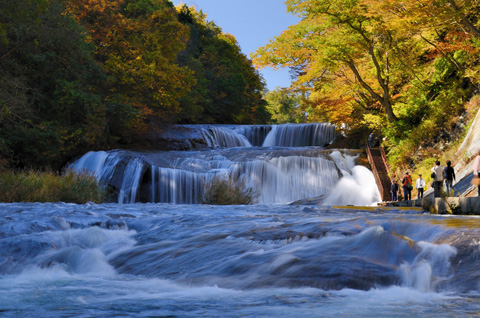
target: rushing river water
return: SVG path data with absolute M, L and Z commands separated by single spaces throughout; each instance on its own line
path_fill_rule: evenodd
M 445 216 L 425 214 L 420 211 L 370 208 L 337 208 L 328 206 L 257 205 L 253 206 L 222 206 L 155 204 L 64 204 L 17 203 L 0 205 L 0 317 L 310 317 L 460 317 L 475 316 L 480 313 L 479 234 L 477 217 Z

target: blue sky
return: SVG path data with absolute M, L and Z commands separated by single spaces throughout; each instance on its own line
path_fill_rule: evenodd
M 233 34 L 236 38 L 241 48 L 243 53 L 249 56 L 249 53 L 254 52 L 258 47 L 263 46 L 289 26 L 297 23 L 300 20 L 287 12 L 284 0 L 171 0 L 176 5 L 183 3 L 200 9 L 207 14 L 208 21 L 212 21 L 221 28 L 225 32 Z M 285 87 L 289 86 L 291 81 L 287 70 L 275 70 L 267 68 L 260 71 L 266 81 L 269 90 L 273 90 L 278 86 Z

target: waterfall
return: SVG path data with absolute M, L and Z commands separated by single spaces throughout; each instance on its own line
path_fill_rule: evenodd
M 85 171 L 90 173 L 95 176 L 100 183 L 104 184 L 112 179 L 115 169 L 119 163 L 121 158 L 110 153 L 104 151 L 100 151 L 96 152 L 92 151 L 86 154 L 76 161 L 70 165 L 69 164 L 69 169 L 76 171 Z
M 275 125 L 264 140 L 263 145 L 265 147 L 279 146 L 286 147 L 320 146 L 323 146 L 332 143 L 336 136 L 336 130 L 335 126 L 327 123 L 313 123 L 311 124 L 293 124 Z
M 118 198 L 118 203 L 132 203 L 136 202 L 138 192 L 142 174 L 144 166 L 144 164 L 139 158 L 134 158 L 128 162 L 127 166 L 123 175 L 123 181 L 120 190 Z
M 196 132 L 205 145 L 211 148 L 240 147 L 249 147 L 253 146 L 274 147 L 274 146 L 287 147 L 324 146 L 332 143 L 336 137 L 336 126 L 328 123 L 307 123 L 302 124 L 257 125 L 246 125 L 242 126 L 230 125 L 186 125 L 177 127 L 185 127 Z M 191 146 L 192 142 L 187 142 Z
M 317 158 L 293 156 L 274 158 L 266 161 L 260 160 L 249 161 L 244 164 L 237 167 L 237 173 L 245 177 L 251 187 L 260 193 L 262 203 L 285 203 L 306 198 L 315 197 L 328 194 L 339 180 L 339 176 L 333 161 L 323 158 Z
M 182 204 L 193 204 L 198 203 L 203 194 L 203 183 L 209 183 L 216 175 L 242 182 L 259 195 L 259 203 L 288 203 L 310 198 L 332 205 L 370 205 L 380 200 L 377 187 L 372 174 L 368 169 L 354 165 L 359 154 L 351 154 L 347 151 L 331 150 L 323 150 L 320 146 L 331 143 L 335 138 L 335 126 L 327 123 L 315 123 L 313 124 L 290 124 L 267 126 L 248 125 L 244 126 L 196 125 L 188 128 L 196 130 L 211 149 L 200 151 L 161 151 L 145 153 L 121 150 L 89 152 L 69 166 L 76 171 L 86 170 L 95 175 L 102 185 L 108 185 L 118 196 L 118 203 L 155 202 Z
M 256 125 L 252 126 L 248 125 L 240 128 L 239 131 L 242 134 L 246 137 L 252 146 L 262 146 L 265 139 L 272 129 L 272 126 L 268 125 Z
M 93 169 L 101 182 L 118 189 L 118 203 L 151 202 L 161 202 L 179 204 L 192 204 L 197 203 L 202 194 L 202 182 L 207 182 L 216 176 L 231 177 L 235 180 L 245 180 L 246 185 L 260 195 L 258 203 L 287 203 L 301 199 L 321 196 L 327 198 L 328 204 L 356 204 L 369 205 L 379 200 L 378 193 L 373 177 L 368 169 L 354 165 L 355 156 L 337 150 L 331 151 L 317 150 L 313 154 L 307 149 L 285 149 L 265 151 L 252 148 L 232 148 L 227 150 L 190 152 L 139 153 L 115 151 L 107 153 L 102 152 L 85 154 L 89 158 L 82 158 L 70 166 L 77 171 Z M 94 158 L 101 162 L 94 162 Z
M 244 135 L 238 133 L 234 130 L 227 127 L 219 126 L 217 127 L 214 126 L 206 128 L 201 128 L 201 133 L 206 143 L 210 147 L 250 147 L 252 146 L 248 140 Z

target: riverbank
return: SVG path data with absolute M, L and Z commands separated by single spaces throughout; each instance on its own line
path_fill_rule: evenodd
M 429 212 L 435 214 L 448 214 L 465 215 L 480 214 L 480 197 L 448 197 L 442 198 L 426 197 L 428 198 L 391 202 L 382 202 L 378 203 L 378 206 L 385 207 L 420 207 Z

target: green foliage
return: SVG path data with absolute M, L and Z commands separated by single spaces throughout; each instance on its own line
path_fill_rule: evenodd
M 84 30 L 77 24 L 71 16 L 64 14 L 66 2 L 62 0 L 36 1 L 27 0 L 0 2 L 0 23 L 2 27 L 2 39 L 0 49 L 0 108 L 2 112 L 0 119 L 0 140 L 3 140 L 0 157 L 9 158 L 16 166 L 31 167 L 61 167 L 68 157 L 74 156 L 101 143 L 106 113 L 95 89 L 103 75 L 92 58 L 93 48 L 85 42 Z
M 84 203 L 91 202 L 100 203 L 104 201 L 106 193 L 104 189 L 98 184 L 94 176 L 84 173 L 76 173 L 69 171 L 62 175 L 60 175 L 50 172 L 43 172 L 28 171 L 24 172 L 6 172 L 0 173 L 0 202 L 59 202 Z
M 248 205 L 256 203 L 259 195 L 252 188 L 246 187 L 244 179 L 236 182 L 231 178 L 216 177 L 209 180 L 204 180 L 202 187 L 203 196 L 200 200 L 200 204 L 227 205 Z
M 286 89 L 280 88 L 276 88 L 276 90 L 270 91 L 266 94 L 265 99 L 267 103 L 267 111 L 271 114 L 273 123 L 298 123 L 306 121 L 305 114 L 300 106 L 301 100 L 301 96 L 290 91 Z
M 264 123 L 270 118 L 265 108 L 265 102 L 262 98 L 262 92 L 264 88 L 264 84 L 261 80 L 259 75 L 245 55 L 241 51 L 236 40 L 232 35 L 223 33 L 221 29 L 212 22 L 207 21 L 206 16 L 201 12 L 185 5 L 179 9 L 179 20 L 190 28 L 190 39 L 186 48 L 180 55 L 181 64 L 186 66 L 193 71 L 196 82 L 191 91 L 181 98 L 180 106 L 181 110 L 177 121 L 188 123 L 234 123 L 241 124 Z

